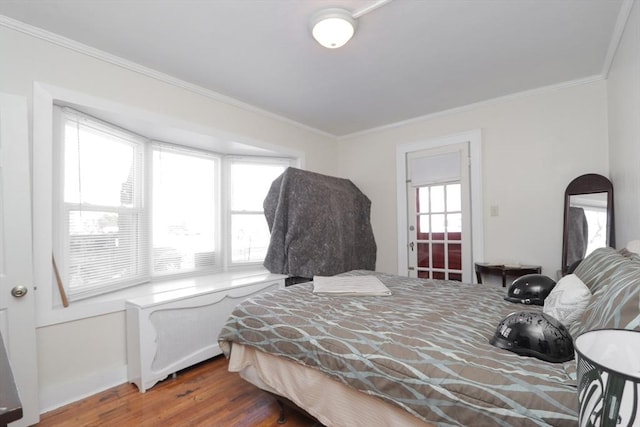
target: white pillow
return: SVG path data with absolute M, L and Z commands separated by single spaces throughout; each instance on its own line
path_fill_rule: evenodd
M 640 254 L 640 240 L 634 240 L 627 243 L 626 249 L 631 252 L 638 254 Z
M 545 299 L 544 302 L 543 312 L 553 317 L 559 321 L 567 328 L 580 319 L 588 304 L 591 297 L 591 291 L 587 287 L 575 274 L 571 274 L 561 278 L 556 285 Z

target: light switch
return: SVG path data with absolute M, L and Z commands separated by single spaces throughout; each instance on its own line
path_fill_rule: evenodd
M 490 207 L 490 216 L 495 217 L 499 216 L 499 209 L 498 205 L 493 205 L 491 206 Z

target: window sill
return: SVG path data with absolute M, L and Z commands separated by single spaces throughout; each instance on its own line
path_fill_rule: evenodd
M 60 304 L 53 307 L 39 307 L 37 311 L 37 327 L 41 327 L 124 311 L 126 301 L 131 299 L 146 298 L 153 300 L 177 299 L 197 293 L 213 290 L 217 288 L 240 287 L 261 281 L 284 279 L 286 275 L 273 274 L 261 267 L 234 270 L 228 272 L 151 282 L 145 284 L 74 302 L 70 302 L 68 307 L 64 307 Z

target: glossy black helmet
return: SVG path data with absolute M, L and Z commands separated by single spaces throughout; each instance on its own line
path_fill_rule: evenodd
M 573 341 L 567 329 L 556 319 L 542 312 L 530 311 L 511 313 L 500 322 L 490 342 L 494 346 L 514 352 L 520 355 L 531 356 L 550 362 L 556 363 L 570 361 L 574 356 Z
M 517 303 L 537 305 L 544 306 L 544 300 L 549 294 L 555 285 L 557 283 L 547 276 L 539 274 L 527 274 L 514 280 L 508 290 L 508 296 L 504 298 L 505 300 Z

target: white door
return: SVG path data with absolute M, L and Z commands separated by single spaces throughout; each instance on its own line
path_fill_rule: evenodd
M 26 98 L 17 96 L 0 94 L 0 332 L 7 350 L 23 408 L 23 418 L 10 426 L 23 426 L 35 424 L 39 419 L 36 340 L 35 333 L 35 299 L 32 272 L 31 198 Z
M 468 143 L 461 143 L 443 147 L 407 153 L 407 195 L 408 271 L 410 277 L 452 280 L 471 282 L 471 225 L 469 181 Z
M 396 147 L 396 189 L 398 200 L 397 206 L 398 266 L 398 273 L 402 275 L 418 275 L 418 271 L 409 269 L 418 265 L 417 253 L 411 253 L 413 241 L 413 250 L 417 251 L 417 245 L 423 236 L 413 235 L 418 232 L 416 222 L 420 213 L 435 214 L 457 212 L 439 212 L 418 210 L 418 206 L 412 207 L 411 203 L 418 203 L 418 187 L 433 184 L 434 175 L 448 171 L 451 159 L 445 153 L 460 149 L 460 176 L 438 176 L 436 182 L 445 183 L 459 179 L 461 186 L 462 230 L 461 236 L 462 242 L 462 281 L 473 283 L 473 261 L 484 259 L 484 243 L 482 149 L 481 129 L 459 133 L 442 136 L 434 139 L 403 144 Z M 427 158 L 436 156 L 435 162 L 423 161 L 422 154 L 426 154 Z M 454 243 L 450 238 L 455 236 L 448 235 L 448 243 Z M 465 214 L 470 215 L 465 220 Z

